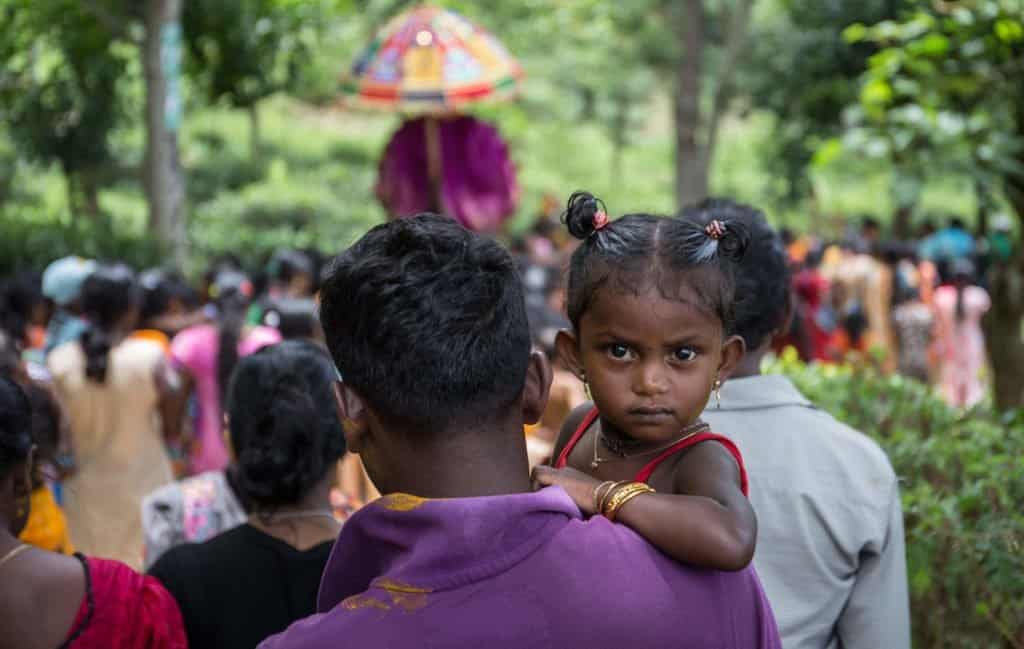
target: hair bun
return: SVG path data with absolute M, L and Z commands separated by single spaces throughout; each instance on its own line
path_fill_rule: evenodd
M 587 191 L 576 191 L 569 197 L 565 211 L 562 216 L 562 220 L 566 225 L 570 234 L 577 239 L 585 239 L 599 229 L 597 221 L 599 213 L 606 213 L 604 202 Z
M 736 261 L 740 261 L 743 257 L 751 242 L 751 234 L 748 228 L 744 224 L 734 220 L 722 222 L 725 227 L 725 232 L 718 242 L 718 253 L 721 257 Z

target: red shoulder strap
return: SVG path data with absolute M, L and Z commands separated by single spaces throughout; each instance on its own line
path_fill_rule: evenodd
M 554 466 L 556 468 L 564 468 L 567 464 L 569 456 L 588 428 L 592 425 L 599 415 L 598 409 L 595 406 L 584 418 L 580 425 L 561 452 Z
M 723 445 L 736 461 L 740 472 L 741 488 L 744 495 L 749 496 L 749 489 L 748 478 L 742 456 L 738 448 L 731 440 L 726 437 L 712 433 L 702 433 L 680 441 L 659 455 L 641 469 L 635 478 L 635 482 L 642 482 L 646 483 L 656 468 L 667 459 L 699 443 L 706 441 L 714 441 Z

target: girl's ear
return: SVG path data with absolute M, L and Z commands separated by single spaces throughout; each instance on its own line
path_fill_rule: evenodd
M 369 433 L 368 414 L 364 400 L 351 388 L 342 381 L 335 381 L 334 388 L 338 415 L 341 422 L 348 451 L 358 455 Z
M 743 337 L 733 335 L 727 338 L 723 343 L 721 357 L 718 369 L 718 380 L 724 381 L 729 378 L 746 352 L 746 346 Z
M 581 380 L 584 380 L 585 373 L 581 359 L 578 339 L 574 333 L 568 330 L 563 329 L 558 332 L 555 343 L 559 356 L 566 367 L 571 372 Z

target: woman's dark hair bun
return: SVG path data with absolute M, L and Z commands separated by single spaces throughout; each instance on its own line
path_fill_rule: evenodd
M 318 419 L 318 409 L 312 397 L 294 385 L 280 385 L 274 392 L 274 400 L 254 418 L 250 441 L 237 455 L 237 478 L 239 487 L 251 501 L 268 505 L 297 503 L 318 477 L 324 475 L 327 466 L 323 454 L 324 439 L 309 422 Z
M 562 219 L 571 235 L 578 239 L 584 240 L 597 230 L 596 218 L 599 212 L 606 212 L 604 202 L 587 191 L 576 191 L 569 197 L 565 211 L 562 215 Z
M 267 511 L 283 505 L 295 504 L 316 485 L 345 452 L 344 435 L 334 406 L 333 385 L 336 374 L 327 353 L 312 343 L 301 341 L 286 341 L 266 348 L 239 361 L 230 385 L 227 407 L 232 445 L 237 457 L 234 479 L 242 500 L 257 511 Z

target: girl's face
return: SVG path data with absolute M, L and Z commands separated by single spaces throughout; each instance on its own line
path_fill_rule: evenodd
M 617 429 L 612 431 L 645 442 L 665 442 L 677 437 L 682 429 L 696 421 L 706 406 L 716 380 L 725 380 L 743 354 L 743 343 L 739 337 L 725 337 L 720 319 L 701 305 L 698 295 L 684 287 L 677 299 L 665 299 L 655 287 L 636 295 L 603 288 L 598 290 L 580 321 L 576 338 L 564 331 L 559 340 L 559 349 L 568 365 L 588 382 L 595 404 L 601 412 L 603 421 Z

